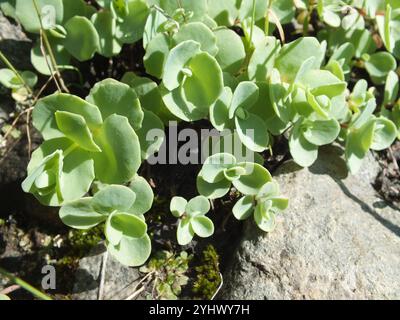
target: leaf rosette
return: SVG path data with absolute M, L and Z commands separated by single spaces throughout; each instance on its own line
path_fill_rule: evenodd
M 84 198 L 67 203 L 61 207 L 59 214 L 62 221 L 67 225 L 74 228 L 84 230 L 89 229 L 101 223 L 105 223 L 104 233 L 106 238 L 106 244 L 110 254 L 123 264 L 129 266 L 138 266 L 144 264 L 150 255 L 151 249 L 151 242 L 147 232 L 147 226 L 145 222 L 144 213 L 150 209 L 153 199 L 153 194 L 151 189 L 146 180 L 141 177 L 137 176 L 128 187 L 117 185 L 112 185 L 106 186 L 99 191 L 92 197 Z
M 205 216 L 210 209 L 210 204 L 207 198 L 203 196 L 198 196 L 188 201 L 181 197 L 173 197 L 170 204 L 170 212 L 177 218 L 179 218 L 179 222 L 177 230 L 177 240 L 180 245 L 186 245 L 192 241 L 195 234 L 202 238 L 210 237 L 214 232 L 214 225 L 211 219 Z
M 140 130 L 143 121 L 144 115 L 135 92 L 128 86 L 111 79 L 107 79 L 95 85 L 86 101 L 72 95 L 57 93 L 39 100 L 33 112 L 33 124 L 42 134 L 45 141 L 33 154 L 28 169 L 28 177 L 26 181 L 30 181 L 37 168 L 47 168 L 50 155 L 63 155 L 56 157 L 60 163 L 58 180 L 50 179 L 53 175 L 49 175 L 49 184 L 46 188 L 47 192 L 44 196 L 34 184 L 24 182 L 23 187 L 26 192 L 32 192 L 42 203 L 56 207 L 66 201 L 78 199 L 88 191 L 92 182 L 95 178 L 101 182 L 112 184 L 120 184 L 130 181 L 137 171 L 141 163 L 141 150 L 139 138 L 135 130 Z

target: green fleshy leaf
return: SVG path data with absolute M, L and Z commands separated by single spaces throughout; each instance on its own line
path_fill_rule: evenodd
M 274 66 L 275 60 L 278 54 L 280 49 L 280 45 L 278 40 L 274 37 L 266 37 L 264 41 L 257 45 L 250 60 L 248 68 L 248 75 L 249 79 L 262 82 L 267 80 Z
M 371 147 L 372 150 L 380 151 L 389 148 L 396 138 L 397 134 L 397 129 L 394 123 L 388 119 L 380 117 L 375 120 L 375 127 L 373 141 Z
M 298 120 L 295 124 L 292 132 L 289 139 L 289 144 L 290 152 L 295 162 L 301 166 L 305 167 L 309 167 L 314 163 L 318 156 L 318 146 L 317 146 L 307 141 L 304 136 L 301 128 L 302 122 Z
M 270 232 L 274 230 L 276 226 L 276 222 L 274 213 L 270 212 L 268 212 L 269 210 L 268 206 L 266 206 L 262 203 L 256 206 L 254 217 L 256 223 L 260 229 L 266 232 Z
M 138 137 L 140 142 L 141 150 L 141 156 L 144 161 L 154 154 L 159 151 L 160 148 L 163 143 L 165 134 L 164 133 L 164 126 L 162 121 L 153 112 L 145 110 L 143 119 L 142 126 L 137 132 Z M 153 140 L 149 139 L 154 137 L 151 136 L 147 137 L 147 136 L 152 130 L 158 130 L 159 134 Z
M 93 24 L 96 29 L 99 36 L 99 53 L 106 57 L 111 57 L 115 55 L 119 54 L 122 48 L 121 44 L 118 42 L 114 36 L 116 29 L 116 21 L 110 11 L 100 11 L 92 16 L 91 20 Z
M 289 204 L 289 200 L 285 198 L 275 198 L 271 199 L 272 206 L 271 209 L 277 211 L 277 212 L 286 210 Z
M 168 19 L 158 10 L 154 8 L 152 8 L 147 18 L 145 25 L 143 36 L 143 47 L 146 49 L 148 45 L 154 37 L 162 31 L 162 26 Z
M 123 236 L 119 244 L 115 246 L 108 242 L 107 248 L 111 255 L 124 265 L 134 267 L 139 266 L 144 264 L 149 257 L 151 253 L 151 240 L 147 234 L 140 238 L 135 238 L 127 237 Z
M 200 44 L 194 41 L 189 40 L 183 42 L 179 44 L 171 50 L 167 58 L 165 65 L 163 76 L 163 81 L 165 88 L 171 91 L 179 87 L 180 86 L 184 76 L 181 71 L 189 64 L 190 60 L 200 52 Z
M 160 79 L 162 78 L 164 70 L 164 66 L 166 63 L 168 55 L 169 56 L 171 41 L 167 35 L 163 33 L 158 33 L 160 34 L 155 35 L 152 39 L 148 44 L 146 48 L 146 53 L 143 59 L 144 64 L 147 73 L 151 75 Z
M 249 113 L 245 119 L 241 119 L 238 117 L 235 118 L 235 121 L 237 132 L 243 144 L 249 149 L 256 152 L 261 152 L 267 149 L 269 145 L 269 135 L 267 127 L 264 121 L 256 115 Z
M 232 182 L 235 188 L 240 192 L 245 195 L 257 195 L 261 187 L 268 182 L 273 181 L 271 175 L 268 170 L 261 165 L 254 163 L 250 163 L 246 162 L 240 164 L 246 171 L 245 175 L 241 175 L 239 179 L 235 180 Z
M 192 217 L 200 215 L 205 215 L 210 209 L 210 204 L 206 197 L 202 196 L 197 196 L 189 201 L 186 206 L 185 211 L 190 217 Z
M 234 156 L 228 153 L 220 153 L 211 156 L 207 158 L 204 162 L 201 172 L 202 172 L 202 177 L 206 182 L 211 183 L 215 183 L 221 181 L 224 177 L 224 170 L 232 167 L 236 164 L 236 160 Z
M 56 138 L 44 142 L 38 149 L 33 152 L 28 168 L 28 175 L 31 175 L 45 158 L 50 155 L 59 150 L 61 150 L 64 154 L 62 167 L 62 171 L 60 174 L 59 189 L 53 189 L 47 194 L 42 197 L 34 194 L 39 200 L 42 203 L 51 206 L 59 206 L 64 202 L 77 200 L 87 193 L 94 179 L 94 164 L 90 153 L 76 146 L 68 138 Z
M 39 33 L 41 26 L 40 21 L 36 13 L 36 10 L 33 1 L 20 0 L 16 0 L 15 6 L 16 10 L 16 15 L 19 21 L 27 32 L 34 33 Z M 49 26 L 62 23 L 63 18 L 63 13 L 64 13 L 62 0 L 36 0 L 37 5 L 44 25 L 49 25 Z
M 390 71 L 395 70 L 397 65 L 395 58 L 391 54 L 387 52 L 378 52 L 373 54 L 369 57 L 368 61 L 365 61 L 365 67 L 371 77 L 372 81 L 376 84 L 383 84 L 386 79 L 387 75 Z
M 312 94 L 316 96 L 323 95 L 328 96 L 330 99 L 343 93 L 346 88 L 346 83 L 338 78 L 329 71 L 323 70 L 312 70 L 305 73 L 299 80 L 302 84 L 309 88 Z
M 303 62 L 310 57 L 315 57 L 314 66 L 313 64 L 314 69 L 318 69 L 320 66 L 325 54 L 325 51 L 323 47 L 316 38 L 310 37 L 304 37 L 283 46 L 281 50 L 279 55 L 276 60 L 275 67 L 280 71 L 283 82 L 291 83 L 295 78 L 297 73 L 301 66 Z
M 398 96 L 399 92 L 399 76 L 394 71 L 390 71 L 388 74 L 385 84 L 384 99 L 383 104 L 385 105 L 394 103 Z
M 232 91 L 229 87 L 225 87 L 222 93 L 214 104 L 211 105 L 210 110 L 210 120 L 212 124 L 217 130 L 222 131 L 225 129 L 231 128 L 233 125 L 232 119 L 229 119 L 229 109 L 233 96 Z
M 194 236 L 194 232 L 191 226 L 190 219 L 184 219 L 179 222 L 177 230 L 177 240 L 179 245 L 183 246 L 189 244 L 192 240 Z
M 264 185 L 262 187 L 259 191 L 256 197 L 256 199 L 257 201 L 262 200 L 266 200 L 277 197 L 279 194 L 279 185 L 274 181 L 270 181 L 272 182 L 268 182 Z
M 334 119 L 330 119 L 332 120 L 327 120 L 305 121 L 306 129 L 303 133 L 304 138 L 309 142 L 315 145 L 320 146 L 332 143 L 338 136 L 340 131 L 340 124 Z
M 16 75 L 12 70 L 8 69 L 0 69 L 0 83 L 7 88 L 18 88 L 22 86 L 23 85 Z
M 184 24 L 179 30 L 173 37 L 175 44 L 179 44 L 188 40 L 194 41 L 200 44 L 201 50 L 209 53 L 210 55 L 215 56 L 218 51 L 217 42 L 217 38 L 213 33 L 204 23 L 198 22 L 189 22 L 191 23 Z
M 79 16 L 75 16 L 68 21 L 65 25 L 65 28 L 67 32 L 67 35 L 63 43 L 65 47 L 71 55 L 80 61 L 85 61 L 91 59 L 99 48 L 99 36 L 94 26 L 90 20 L 85 17 Z
M 182 82 L 185 98 L 196 107 L 208 110 L 211 105 L 218 99 L 223 89 L 223 78 L 221 69 L 216 60 L 212 56 L 205 52 L 201 52 L 192 58 L 189 63 L 188 66 L 192 73 L 192 76 L 188 77 Z
M 97 83 L 91 90 L 89 96 L 85 99 L 89 102 L 97 106 L 102 114 L 104 120 L 105 119 L 114 114 L 125 116 L 128 120 L 133 129 L 137 130 L 141 128 L 144 115 L 140 105 L 140 102 L 134 90 L 127 85 L 112 79 L 106 79 Z
M 358 129 L 350 132 L 347 137 L 346 142 L 345 154 L 346 158 L 347 165 L 351 173 L 354 174 L 359 170 L 365 157 L 373 142 L 374 137 L 375 125 L 375 121 L 376 120 L 372 119 L 367 122 Z
M 55 93 L 39 100 L 36 105 L 32 113 L 33 123 L 36 129 L 38 129 L 46 140 L 63 136 L 62 132 L 58 129 L 55 116 L 56 111 L 64 111 L 83 116 L 90 130 L 95 131 L 100 128 L 102 121 L 101 113 L 97 107 L 76 96 L 68 94 Z
M 103 125 L 94 138 L 95 142 L 104 152 L 93 154 L 95 166 L 96 178 L 102 182 L 111 184 L 115 183 L 119 184 L 124 183 L 132 179 L 141 165 L 141 153 L 139 140 L 135 132 L 130 125 L 127 118 L 119 115 L 113 114 L 106 119 Z
M 208 115 L 209 109 L 207 108 L 200 108 L 195 106 L 187 100 L 184 96 L 182 88 L 178 88 L 172 91 L 168 91 L 165 87 L 161 85 L 160 89 L 165 105 L 170 113 L 176 117 L 183 120 L 187 122 L 196 121 L 204 118 Z
M 92 203 L 94 208 L 99 212 L 104 212 L 109 213 L 115 210 L 125 212 L 131 208 L 134 203 L 136 198 L 136 194 L 129 188 L 124 186 L 116 185 L 107 186 L 99 191 L 94 195 Z
M 101 150 L 96 144 L 93 140 L 93 136 L 88 127 L 84 118 L 80 115 L 74 114 L 69 112 L 61 111 L 56 111 L 55 116 L 57 125 L 60 130 L 66 137 L 70 139 L 80 147 L 88 151 L 95 152 L 101 152 Z
M 226 195 L 229 191 L 231 186 L 231 181 L 224 179 L 221 180 L 215 183 L 209 183 L 205 181 L 201 174 L 203 173 L 199 173 L 196 183 L 198 192 L 209 199 L 214 199 L 221 198 Z
M 237 73 L 239 71 L 246 56 L 244 46 L 242 41 L 240 37 L 233 31 L 226 28 L 216 29 L 215 33 L 217 40 L 218 54 L 217 52 L 216 58 L 223 71 L 233 74 Z
M 109 217 L 106 224 L 105 230 L 105 234 L 108 241 L 114 245 L 118 245 L 123 237 L 134 238 L 139 239 L 146 235 L 147 230 L 147 226 L 145 222 L 137 216 L 133 214 L 124 213 L 118 212 L 113 212 Z
M 129 188 L 135 193 L 136 197 L 134 202 L 127 212 L 132 213 L 137 215 L 141 215 L 147 212 L 151 209 L 153 203 L 154 195 L 151 187 L 147 181 L 143 177 L 136 175 L 134 179 L 129 183 Z
M 90 18 L 96 11 L 96 10 L 93 6 L 89 5 L 83 0 L 63 0 L 63 6 L 64 10 L 63 19 L 63 23 L 67 22 L 69 19 L 75 16 L 84 16 L 88 18 Z
M 202 238 L 206 238 L 211 236 L 214 232 L 214 225 L 212 221 L 207 217 L 203 216 L 196 216 L 190 220 L 190 223 L 191 227 L 195 234 Z
M 107 216 L 99 213 L 93 208 L 92 203 L 92 198 L 83 198 L 78 200 L 70 202 L 61 207 L 59 214 L 60 218 L 64 224 L 72 228 L 85 230 L 93 227 L 106 220 Z
M 255 204 L 253 196 L 244 196 L 235 204 L 232 210 L 232 212 L 236 219 L 241 220 L 245 220 L 251 216 L 254 212 L 254 204 Z
M 116 36 L 121 43 L 125 43 L 130 44 L 135 42 L 139 40 L 143 37 L 144 30 L 147 18 L 149 14 L 149 9 L 146 1 L 140 0 L 130 0 L 127 4 L 127 15 L 123 17 L 123 19 L 117 23 Z
M 46 58 L 45 58 L 42 53 L 40 46 L 40 41 L 36 41 L 38 42 L 32 47 L 30 57 L 32 64 L 39 73 L 43 74 L 48 76 L 52 74 L 52 72 L 49 68 L 49 64 L 45 60 L 50 61 L 50 57 L 47 53 Z M 56 62 L 58 66 L 65 66 L 70 64 L 71 55 L 67 51 L 63 45 L 59 44 L 51 44 L 52 51 Z
M 182 197 L 178 197 L 176 196 L 172 198 L 170 204 L 170 210 L 174 217 L 179 218 L 186 212 L 186 205 L 188 204 L 187 200 Z
M 259 90 L 256 84 L 252 82 L 248 81 L 244 81 L 239 84 L 234 93 L 229 111 L 229 118 L 231 119 L 234 117 L 235 113 L 239 108 L 243 109 L 248 110 L 255 104 L 258 99 L 259 95 Z
M 63 155 L 60 149 L 40 158 L 36 156 L 37 152 L 33 155 L 34 159 L 30 162 L 31 168 L 28 168 L 28 176 L 22 183 L 22 188 L 25 192 L 29 192 L 35 195 L 35 196 L 41 203 L 49 205 L 61 203 L 64 200 L 61 191 L 62 183 L 61 178 L 61 174 L 63 167 Z

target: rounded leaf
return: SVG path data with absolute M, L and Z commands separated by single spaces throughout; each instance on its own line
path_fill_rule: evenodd
M 150 256 L 151 252 L 151 241 L 148 235 L 146 234 L 141 238 L 122 237 L 120 243 L 115 246 L 110 243 L 107 244 L 107 248 L 111 255 L 117 260 L 124 265 L 132 267 L 140 266 L 144 264 Z
M 77 229 L 81 229 L 85 230 L 93 227 L 106 220 L 107 216 L 98 212 L 93 208 L 92 203 L 92 198 L 82 198 L 82 199 L 70 202 L 61 207 L 59 214 L 60 218 L 64 224 L 70 227 Z
M 245 119 L 240 119 L 239 117 L 235 117 L 235 121 L 237 132 L 243 144 L 249 149 L 256 152 L 261 152 L 267 149 L 269 145 L 269 135 L 267 127 L 265 123 L 261 118 L 254 114 L 249 113 Z
M 233 181 L 232 183 L 236 189 L 240 192 L 245 195 L 257 195 L 260 189 L 268 182 L 272 181 L 272 177 L 268 170 L 259 164 L 255 163 L 244 162 L 240 164 L 245 170 L 247 172 L 243 175 L 241 175 L 239 179 Z
M 94 137 L 95 143 L 101 148 L 102 152 L 93 154 L 95 168 L 96 178 L 102 182 L 111 184 L 113 183 L 120 184 L 129 181 L 135 175 L 141 164 L 141 153 L 139 140 L 135 132 L 130 125 L 127 118 L 119 115 L 113 114 L 106 119 L 102 127 L 98 131 Z
M 215 57 L 223 71 L 233 74 L 237 73 L 239 71 L 246 56 L 244 46 L 241 38 L 233 31 L 227 28 L 224 28 L 215 30 L 215 34 L 217 41 L 218 52 Z
M 194 232 L 192 228 L 191 227 L 190 219 L 181 219 L 178 225 L 177 232 L 177 238 L 178 244 L 182 246 L 185 245 L 189 244 L 192 240 L 194 236 Z
M 191 227 L 196 235 L 197 235 L 202 238 L 206 238 L 211 236 L 214 232 L 214 225 L 212 221 L 212 220 L 207 217 L 203 216 L 195 216 L 197 217 L 193 217 L 190 221 Z
M 376 84 L 383 84 L 386 79 L 387 74 L 391 71 L 396 69 L 397 64 L 395 59 L 390 53 L 386 52 L 378 52 L 371 55 L 365 63 L 365 67 L 371 77 L 372 81 Z
M 80 16 L 75 16 L 69 20 L 65 25 L 65 28 L 67 32 L 67 35 L 64 41 L 64 46 L 73 57 L 80 61 L 84 61 L 88 60 L 92 58 L 99 47 L 99 36 L 94 26 L 88 18 Z
M 89 96 L 85 99 L 98 107 L 104 119 L 105 119 L 111 115 L 115 114 L 126 117 L 134 130 L 141 129 L 142 122 L 144 117 L 144 114 L 141 108 L 140 103 L 135 91 L 127 85 L 113 79 L 106 79 L 97 83 L 91 90 Z
M 315 145 L 320 146 L 332 143 L 338 136 L 340 131 L 340 126 L 336 119 L 329 119 L 331 120 L 326 120 L 306 121 L 306 129 L 303 133 L 305 139 L 309 142 Z
M 275 214 L 271 212 L 268 212 L 269 208 L 267 207 L 262 203 L 256 206 L 254 217 L 256 223 L 260 229 L 266 232 L 270 232 L 274 230 L 276 226 L 276 223 Z
M 147 181 L 143 177 L 136 175 L 134 179 L 129 183 L 129 188 L 135 193 L 136 197 L 134 202 L 127 212 L 132 213 L 137 215 L 141 215 L 147 212 L 151 209 L 153 203 L 154 195 L 151 187 Z
M 172 198 L 170 204 L 170 210 L 174 217 L 175 216 L 177 218 L 181 217 L 186 211 L 187 200 L 182 197 L 178 197 L 176 196 Z
M 33 1 L 20 0 L 16 0 L 15 3 L 16 15 L 19 21 L 27 32 L 35 33 L 39 33 L 41 26 L 40 21 L 35 8 Z M 64 10 L 63 9 L 63 0 L 35 0 L 42 18 L 43 24 L 46 20 L 49 26 L 58 24 L 62 23 Z
M 290 152 L 295 162 L 301 166 L 308 167 L 312 165 L 316 160 L 318 156 L 318 146 L 311 143 L 304 137 L 301 127 L 301 122 L 300 120 L 295 124 L 289 139 L 289 144 Z
M 248 81 L 242 81 L 237 87 L 234 93 L 229 111 L 229 118 L 233 118 L 237 109 L 241 108 L 242 109 L 248 110 L 257 102 L 259 95 L 259 90 L 256 84 L 252 82 Z
M 120 53 L 122 47 L 121 45 L 114 36 L 116 29 L 116 21 L 113 15 L 110 11 L 100 11 L 92 16 L 91 20 L 93 24 L 96 29 L 99 36 L 99 53 L 106 57 L 111 57 Z
M 92 202 L 94 208 L 100 212 L 111 212 L 115 210 L 121 211 L 125 211 L 129 210 L 132 206 L 136 198 L 136 194 L 129 188 L 124 186 L 116 185 L 111 185 L 103 188 L 94 195 Z
M 194 217 L 192 216 L 205 215 L 210 209 L 210 204 L 207 198 L 203 196 L 200 195 L 192 199 L 188 202 L 186 206 L 185 211 L 188 215 Z
M 183 79 L 183 73 L 181 72 L 188 64 L 193 57 L 200 53 L 200 43 L 190 40 L 183 42 L 179 44 L 170 51 L 166 61 L 163 76 L 163 81 L 165 88 L 171 91 L 179 87 Z
M 217 43 L 217 39 L 213 32 L 203 23 L 199 22 L 191 22 L 181 26 L 179 30 L 173 37 L 174 42 L 177 44 L 181 43 L 185 41 L 190 40 L 198 42 L 202 51 L 207 51 L 210 55 L 215 56 L 218 51 Z
M 130 0 L 127 4 L 127 14 L 122 19 L 118 21 L 116 31 L 116 35 L 118 39 L 121 43 L 133 43 L 139 40 L 143 37 L 144 30 L 147 18 L 149 14 L 149 9 L 147 5 L 146 1 L 140 0 Z
M 85 120 L 82 116 L 68 112 L 62 111 L 56 111 L 55 116 L 57 125 L 60 130 L 66 137 L 70 139 L 80 147 L 88 151 L 95 152 L 101 152 L 101 149 L 97 146 L 93 140 L 92 134 L 89 129 Z
M 200 194 L 208 198 L 209 199 L 214 199 L 221 198 L 226 195 L 229 191 L 231 186 L 231 181 L 227 180 L 228 179 L 223 179 L 215 183 L 209 183 L 205 181 L 201 174 L 199 174 L 196 181 L 197 189 Z
M 254 212 L 255 206 L 255 201 L 253 196 L 245 196 L 237 201 L 232 210 L 232 212 L 236 219 L 241 220 L 245 220 L 251 216 Z
M 196 107 L 204 109 L 208 112 L 208 108 L 218 99 L 223 89 L 223 77 L 221 69 L 214 57 L 205 52 L 201 52 L 193 57 L 189 62 L 188 67 L 192 74 L 190 77 L 186 77 L 182 82 L 185 98 Z
M 230 168 L 236 164 L 236 160 L 234 156 L 228 153 L 218 153 L 207 158 L 204 162 L 201 172 L 202 172 L 202 176 L 205 181 L 209 183 L 214 183 L 220 181 L 224 178 L 224 170 Z
M 373 141 L 371 147 L 372 150 L 380 151 L 390 147 L 396 138 L 397 134 L 397 129 L 394 123 L 390 120 L 383 117 L 380 117 L 375 120 L 375 127 Z
M 39 100 L 35 106 L 32 115 L 33 124 L 38 131 L 39 129 L 45 140 L 65 136 L 58 128 L 55 113 L 58 111 L 64 111 L 83 116 L 90 130 L 93 131 L 97 130 L 102 124 L 102 117 L 99 109 L 95 106 L 76 96 L 68 94 L 59 93 L 55 93 Z

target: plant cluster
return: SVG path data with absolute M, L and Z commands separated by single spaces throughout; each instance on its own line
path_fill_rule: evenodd
M 180 245 L 188 244 L 194 236 L 207 237 L 214 233 L 214 224 L 206 215 L 210 209 L 210 201 L 224 196 L 234 187 L 242 196 L 233 208 L 233 215 L 241 221 L 252 216 L 261 229 L 268 232 L 274 228 L 276 215 L 287 208 L 289 201 L 280 195 L 279 187 L 263 164 L 261 153 L 271 149 L 278 136 L 286 136 L 291 156 L 302 167 L 309 167 L 317 160 L 319 147 L 336 142 L 344 146 L 348 168 L 353 173 L 358 171 L 368 151 L 387 149 L 400 134 L 399 76 L 396 72 L 400 51 L 400 6 L 397 0 L 217 0 L 93 0 L 90 5 L 81 0 L 17 0 L 3 2 L 1 7 L 4 12 L 21 22 L 26 31 L 39 35 L 30 59 L 39 73 L 48 74 L 59 80 L 59 70 L 75 68 L 73 63 L 91 59 L 96 53 L 108 57 L 118 55 L 123 45 L 141 41 L 144 51 L 143 63 L 146 74 L 137 75 L 129 71 L 120 80 L 106 79 L 96 84 L 85 99 L 69 93 L 58 92 L 38 100 L 32 113 L 34 126 L 43 136 L 44 142 L 32 155 L 28 168 L 28 176 L 22 184 L 24 191 L 32 193 L 42 204 L 61 207 L 59 216 L 69 227 L 87 229 L 102 223 L 109 252 L 123 263 L 132 266 L 142 265 L 148 258 L 152 249 L 144 214 L 152 207 L 153 192 L 146 180 L 137 174 L 142 162 L 160 150 L 163 136 L 149 141 L 146 136 L 153 129 L 163 130 L 170 120 L 189 122 L 207 119 L 217 131 L 232 129 L 244 148 L 254 153 L 254 161 L 238 158 L 222 147 L 207 159 L 197 177 L 197 188 L 200 195 L 188 201 L 180 197 L 171 199 L 171 213 L 179 219 L 177 237 Z M 14 89 L 26 83 L 33 88 L 35 76 L 3 69 L 0 73 L 0 82 Z M 294 21 L 305 35 L 295 35 L 294 40 L 286 43 L 284 26 Z M 353 82 L 356 75 L 365 71 L 369 79 Z

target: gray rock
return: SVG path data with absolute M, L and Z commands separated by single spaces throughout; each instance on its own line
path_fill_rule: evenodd
M 0 13 L 0 49 L 11 62 L 18 70 L 22 70 L 31 69 L 32 67 L 30 63 L 30 51 L 32 44 L 29 38 L 25 34 L 22 30 L 21 26 L 5 17 L 1 11 Z M 0 62 L 0 65 L 3 66 L 3 62 Z
M 125 299 L 131 295 L 135 290 L 135 288 L 142 277 L 140 275 L 138 269 L 126 267 L 117 261 L 111 256 L 107 254 L 106 262 L 104 272 L 103 269 L 103 260 L 105 256 L 105 249 L 104 245 L 100 245 L 93 249 L 91 253 L 80 261 L 75 280 L 73 299 L 78 300 L 98 300 L 100 296 L 99 290 L 102 277 L 103 277 L 102 294 L 102 300 L 116 300 Z
M 376 161 L 370 156 L 365 162 L 360 174 L 346 177 L 345 163 L 339 155 L 340 149 L 332 147 L 322 149 L 319 159 L 310 169 L 302 169 L 290 161 L 281 167 L 276 177 L 281 187 L 281 191 L 290 199 L 290 207 L 279 219 L 276 230 L 269 234 L 260 233 L 252 222 L 247 224 L 244 238 L 241 243 L 225 276 L 225 285 L 220 298 L 231 299 L 400 299 L 400 213 L 398 208 L 392 208 L 380 199 L 371 185 L 379 169 Z

